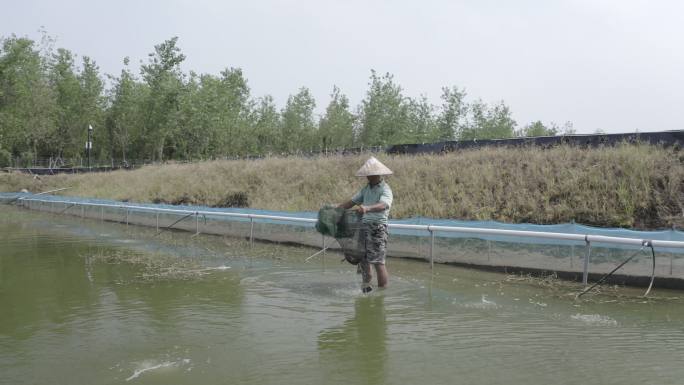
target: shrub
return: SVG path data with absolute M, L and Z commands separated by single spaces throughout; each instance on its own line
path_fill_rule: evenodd
M 4 149 L 0 148 L 0 168 L 9 167 L 11 166 L 11 153 L 8 151 Z

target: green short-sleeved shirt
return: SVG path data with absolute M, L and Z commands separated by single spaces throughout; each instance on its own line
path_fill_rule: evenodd
M 390 210 L 393 200 L 393 194 L 389 185 L 384 180 L 374 186 L 368 184 L 353 196 L 351 200 L 358 205 L 368 206 L 383 202 L 387 206 L 385 210 L 377 212 L 368 212 L 363 215 L 362 222 L 366 223 L 373 222 L 387 224 Z

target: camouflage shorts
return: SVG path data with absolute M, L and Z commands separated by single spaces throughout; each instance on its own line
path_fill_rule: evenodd
M 374 223 L 364 223 L 359 234 L 359 247 L 361 250 L 365 250 L 365 258 L 361 261 L 372 264 L 385 264 L 386 250 L 386 245 L 388 236 L 386 224 Z

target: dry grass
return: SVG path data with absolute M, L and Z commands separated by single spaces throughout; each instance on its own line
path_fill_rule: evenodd
M 684 156 L 676 150 L 641 144 L 593 149 L 584 149 L 564 146 L 549 149 L 531 148 L 490 148 L 440 155 L 395 156 L 379 155 L 380 159 L 396 172 L 388 181 L 394 190 L 395 204 L 391 213 L 394 218 L 418 216 L 548 224 L 573 221 L 592 225 L 641 228 L 684 227 Z M 35 179 L 27 175 L 0 174 L 0 191 L 14 191 L 25 188 L 35 192 L 69 186 L 68 195 L 148 202 L 158 201 L 216 206 L 244 203 L 253 208 L 292 211 L 317 209 L 325 202 L 340 202 L 349 198 L 365 181 L 352 176 L 368 155 L 322 157 L 314 159 L 300 158 L 275 158 L 260 160 L 216 161 L 191 164 L 171 164 L 145 167 L 139 170 L 85 175 L 61 175 Z

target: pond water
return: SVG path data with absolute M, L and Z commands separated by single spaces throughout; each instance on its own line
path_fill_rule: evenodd
M 592 384 L 681 384 L 684 378 L 684 300 L 681 293 L 657 289 L 649 298 L 642 298 L 643 289 L 604 287 L 600 293 L 574 299 L 581 286 L 552 279 L 535 279 L 437 265 L 432 273 L 427 263 L 390 259 L 391 287 L 362 296 L 356 271 L 334 254 L 304 262 L 314 249 L 256 243 L 253 249 L 243 240 L 168 231 L 156 236 L 152 229 L 37 213 L 0 205 L 0 384 L 417 384 Z

